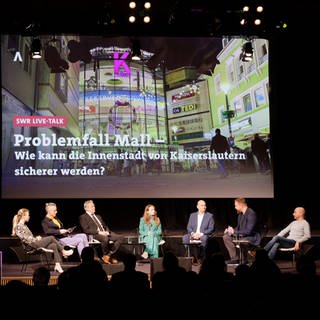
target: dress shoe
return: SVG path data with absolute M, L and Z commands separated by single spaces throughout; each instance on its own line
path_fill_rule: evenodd
M 254 250 L 249 250 L 248 253 L 251 257 L 255 257 L 256 255 L 256 251 Z
M 72 249 L 68 250 L 64 250 L 63 248 L 62 253 L 63 257 L 65 258 L 72 255 L 73 254 L 73 250 Z
M 102 257 L 103 262 L 107 264 L 111 264 L 110 257 L 111 256 L 105 255 Z
M 64 272 L 60 264 L 61 263 L 56 263 L 54 268 L 54 272 L 55 271 L 59 273 L 63 273 Z

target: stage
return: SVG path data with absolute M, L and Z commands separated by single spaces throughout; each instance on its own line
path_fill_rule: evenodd
M 26 270 L 21 271 L 24 263 L 24 255 L 21 251 L 21 245 L 19 239 L 14 237 L 1 237 L 0 246 L 0 251 L 2 254 L 2 261 L 1 284 L 5 285 L 9 280 L 16 279 L 22 280 L 32 285 L 32 274 L 35 268 L 41 265 L 40 259 L 31 260 L 28 265 Z M 160 255 L 167 251 L 173 251 L 179 258 L 179 264 L 184 267 L 189 271 L 199 272 L 200 266 L 191 263 L 190 258 L 186 257 L 186 250 L 181 240 L 184 231 L 182 231 L 168 232 L 163 238 L 165 242 Z M 161 267 L 161 260 L 155 259 L 151 265 L 150 260 L 143 260 L 140 256 L 141 252 L 139 247 L 135 248 L 133 244 L 137 243 L 137 237 L 132 233 L 123 231 L 118 233 L 124 234 L 125 243 L 123 243 L 123 247 L 130 251 L 136 250 L 137 260 L 136 270 L 144 272 L 148 274 L 150 279 L 155 271 L 159 271 Z M 283 273 L 295 273 L 295 267 L 292 262 L 292 255 L 285 253 L 278 256 L 275 261 Z M 317 274 L 320 274 L 320 261 L 319 246 L 320 238 L 317 233 L 313 233 L 311 240 L 314 246 L 310 252 L 316 261 L 317 269 Z M 112 265 L 102 264 L 105 271 L 109 278 L 116 272 L 122 271 L 124 267 L 122 263 Z M 66 270 L 71 267 L 76 266 L 81 262 L 76 251 L 69 259 L 64 261 L 62 265 L 63 269 Z M 228 257 L 222 238 L 221 231 L 215 238 L 219 245 L 220 250 L 227 261 Z M 60 275 L 52 270 L 50 284 L 56 284 L 58 275 Z M 275 232 L 272 232 L 264 237 L 261 243 L 262 246 L 271 239 Z M 235 266 L 228 265 L 228 271 L 234 273 Z M 129 238 L 131 243 L 127 243 Z
M 3 264 L 2 268 L 2 272 L 1 285 L 5 285 L 8 281 L 13 280 L 20 280 L 32 286 L 32 277 L 33 271 L 42 264 L 37 262 L 35 263 L 30 263 L 28 266 L 26 271 L 21 271 L 22 267 L 21 263 L 7 263 Z M 282 273 L 291 273 L 296 274 L 295 266 L 292 264 L 292 260 L 275 260 L 280 269 Z M 124 267 L 122 263 L 119 263 L 115 265 L 107 265 L 103 264 L 104 269 L 107 274 L 109 279 L 111 278 L 113 273 L 117 272 L 122 271 Z M 137 271 L 141 271 L 148 274 L 150 281 L 151 271 L 151 263 L 149 262 L 141 263 L 143 262 L 137 262 L 136 269 Z M 52 269 L 51 272 L 50 285 L 56 285 L 59 273 L 55 272 Z M 71 267 L 77 266 L 81 262 L 64 262 L 62 265 L 63 269 L 66 270 Z M 199 272 L 200 266 L 196 264 L 191 265 L 191 270 L 197 273 Z M 228 265 L 227 268 L 228 272 L 234 273 L 236 266 L 234 265 Z M 320 260 L 316 260 L 317 274 L 320 275 Z

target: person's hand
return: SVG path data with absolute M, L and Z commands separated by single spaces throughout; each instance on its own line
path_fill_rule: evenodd
M 69 231 L 66 229 L 60 229 L 60 233 L 63 234 L 65 234 Z
M 41 240 L 43 238 L 39 235 L 37 236 L 36 237 L 37 240 Z
M 300 243 L 298 242 L 296 242 L 294 247 L 294 251 L 298 251 L 300 248 Z
M 194 233 L 193 232 L 192 237 L 194 240 L 199 240 L 201 236 L 201 233 Z
M 228 226 L 227 231 L 230 235 L 234 234 L 234 228 L 230 226 Z

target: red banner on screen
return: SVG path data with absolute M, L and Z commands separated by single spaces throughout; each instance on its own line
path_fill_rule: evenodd
M 13 120 L 13 123 L 14 127 L 66 127 L 67 123 L 67 118 L 63 116 L 15 116 Z

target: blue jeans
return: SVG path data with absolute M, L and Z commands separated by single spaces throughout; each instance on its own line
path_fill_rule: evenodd
M 270 259 L 274 259 L 276 255 L 277 251 L 279 247 L 284 248 L 289 248 L 294 246 L 296 242 L 296 241 L 292 239 L 288 239 L 284 237 L 278 236 L 274 236 L 266 245 L 264 248 L 268 253 L 268 255 Z
M 217 159 L 217 163 L 220 173 L 221 177 L 226 177 L 227 175 L 225 164 L 225 160 L 223 159 Z

